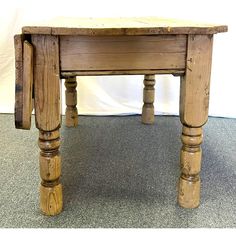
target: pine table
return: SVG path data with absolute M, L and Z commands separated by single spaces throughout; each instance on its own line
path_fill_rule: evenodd
M 195 208 L 199 206 L 200 200 L 200 173 L 202 152 L 201 145 L 203 139 L 202 126 L 207 122 L 208 116 L 210 77 L 212 57 L 213 34 L 227 31 L 227 25 L 214 25 L 150 17 L 144 18 L 101 18 L 97 19 L 93 18 L 76 19 L 72 18 L 58 18 L 48 26 L 26 26 L 22 28 L 22 34 L 15 35 L 14 39 L 15 47 L 16 88 L 15 105 L 15 127 L 21 129 L 30 129 L 32 108 L 35 109 L 36 126 L 39 130 L 39 136 L 38 143 L 40 150 L 39 160 L 40 164 L 40 175 L 42 180 L 40 188 L 40 208 L 45 215 L 55 215 L 60 213 L 63 207 L 62 186 L 60 182 L 61 168 L 61 156 L 59 150 L 60 143 L 61 109 L 61 102 L 60 85 L 61 79 L 65 79 L 66 93 L 66 126 L 75 127 L 78 123 L 76 81 L 76 76 L 93 75 L 144 75 L 144 86 L 142 116 L 142 123 L 151 125 L 154 121 L 154 96 L 155 74 L 172 74 L 181 78 L 180 92 L 180 119 L 183 126 L 181 138 L 183 144 L 181 149 L 180 160 L 181 173 L 178 183 L 178 204 L 185 208 Z

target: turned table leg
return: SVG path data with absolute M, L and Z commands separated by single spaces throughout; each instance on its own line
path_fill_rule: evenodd
M 59 180 L 61 173 L 61 159 L 59 151 L 60 141 L 60 137 L 59 130 L 61 122 L 61 112 L 59 66 L 59 44 L 57 36 L 45 35 L 32 35 L 32 43 L 35 48 L 34 79 L 34 101 L 36 126 L 39 130 L 39 139 L 38 143 L 40 150 L 39 163 L 40 161 L 40 175 L 42 180 L 40 188 L 40 207 L 43 213 L 47 215 L 55 215 L 60 213 L 63 205 L 62 194 L 62 186 Z
M 183 144 L 180 157 L 181 175 L 179 185 L 179 193 L 178 200 L 180 205 L 187 208 L 194 208 L 198 206 L 200 202 L 200 179 L 199 175 L 201 166 L 201 159 L 202 153 L 200 145 L 202 141 L 202 128 L 191 128 L 184 125 L 183 127 L 181 139 Z
M 144 104 L 142 110 L 142 123 L 147 124 L 153 124 L 154 122 L 154 107 L 153 102 L 154 104 L 155 91 L 154 87 L 155 83 L 155 75 L 145 75 L 144 81 L 143 100 Z
M 39 162 L 40 162 L 40 175 L 42 180 L 40 188 L 40 207 L 43 212 L 48 215 L 55 215 L 61 212 L 62 208 L 62 186 L 59 181 L 61 173 L 61 159 L 59 150 L 60 142 L 60 138 L 59 129 L 52 131 L 39 131 L 39 139 L 38 143 L 41 150 Z
M 200 145 L 203 139 L 202 130 L 202 126 L 207 122 L 208 116 L 209 97 L 210 79 L 212 44 L 212 35 L 188 35 L 187 64 L 186 72 L 185 76 L 181 77 L 180 98 L 180 118 L 183 125 L 181 140 L 183 144 L 180 157 L 181 174 L 178 189 L 178 201 L 181 206 L 187 208 L 195 208 L 199 206 L 200 202 L 200 178 L 199 173 L 200 173 L 202 153 Z
M 77 87 L 76 77 L 70 77 L 65 80 L 66 92 L 65 90 L 66 104 L 66 126 L 69 127 L 74 127 L 78 125 L 78 113 L 76 105 L 77 105 L 77 94 L 76 85 Z

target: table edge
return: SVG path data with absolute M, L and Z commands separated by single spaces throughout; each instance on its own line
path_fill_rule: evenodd
M 228 31 L 228 25 L 218 25 L 220 26 L 204 27 L 160 27 L 126 28 L 79 28 L 59 27 L 37 26 L 26 26 L 22 27 L 22 34 L 36 34 L 57 35 L 85 35 L 89 36 L 110 35 L 147 35 L 170 34 L 213 34 L 220 33 Z

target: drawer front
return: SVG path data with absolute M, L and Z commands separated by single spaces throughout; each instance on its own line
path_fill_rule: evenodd
M 159 35 L 157 36 L 60 36 L 60 51 L 61 71 L 81 71 L 122 70 L 132 70 L 155 69 L 185 69 L 186 48 L 187 40 L 186 35 Z

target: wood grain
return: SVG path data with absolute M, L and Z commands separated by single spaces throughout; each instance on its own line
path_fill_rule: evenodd
M 15 68 L 16 76 L 15 74 L 16 79 L 15 88 L 15 127 L 19 129 L 30 129 L 31 125 L 32 102 L 33 90 L 33 47 L 29 42 L 25 40 L 23 35 L 17 35 L 14 37 L 15 51 Z
M 193 127 L 200 127 L 207 121 L 208 117 L 209 102 L 210 80 L 212 53 L 213 35 L 189 35 L 188 38 L 187 57 L 186 72 L 185 76 L 181 78 L 180 99 L 180 114 L 181 122 L 186 125 Z
M 73 53 L 75 54 L 80 53 L 80 54 L 87 53 L 95 53 L 93 54 L 105 53 L 109 54 L 110 53 L 149 53 L 153 52 L 164 53 L 171 53 L 186 52 L 186 45 L 187 37 L 184 35 L 160 35 L 158 36 L 114 36 L 116 37 L 108 36 L 99 36 L 95 37 L 87 36 L 60 36 L 60 45 L 62 53 L 67 52 L 70 54 Z
M 153 17 L 145 17 L 123 18 L 83 18 L 61 17 L 56 17 L 47 23 L 47 25 L 35 26 L 26 26 L 21 29 L 24 34 L 39 34 L 62 35 L 88 35 L 92 36 L 103 35 L 148 35 L 171 34 L 213 34 L 227 31 L 227 25 L 211 24 L 183 20 L 169 19 Z
M 39 130 L 39 139 L 38 144 L 41 150 L 40 153 L 40 173 L 42 180 L 40 190 L 40 207 L 44 214 L 49 215 L 55 215 L 61 212 L 62 208 L 62 187 L 59 181 L 59 179 L 61 172 L 61 159 L 59 151 L 60 141 L 59 127 L 61 122 L 60 101 L 60 84 L 59 53 L 59 46 L 58 37 L 47 35 L 32 35 L 32 43 L 35 49 L 34 72 L 35 112 L 36 126 Z
M 54 36 L 44 35 L 32 35 L 32 43 L 35 48 L 34 73 L 34 89 L 35 97 L 34 101 L 35 105 L 36 121 L 36 127 L 40 129 L 45 131 L 49 131 L 54 130 L 60 126 L 61 118 L 60 88 L 59 51 L 58 37 Z
M 48 157 L 40 156 L 40 174 L 41 178 L 47 181 L 52 181 L 56 180 L 60 177 L 61 173 L 61 159 L 60 155 L 56 155 L 52 157 Z
M 61 71 L 74 71 L 79 70 L 83 71 L 100 70 L 131 70 L 154 69 L 181 69 L 185 68 L 186 42 L 186 36 L 182 35 L 176 36 L 166 36 L 161 35 L 157 36 L 128 36 L 106 37 L 62 36 L 60 38 L 60 49 Z
M 45 215 L 53 216 L 59 214 L 62 210 L 63 203 L 62 192 L 62 186 L 63 185 L 59 184 L 54 187 L 46 187 L 42 185 L 40 187 L 40 207 L 42 211 Z

